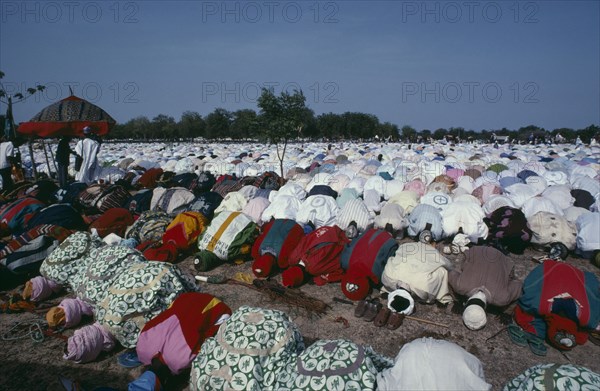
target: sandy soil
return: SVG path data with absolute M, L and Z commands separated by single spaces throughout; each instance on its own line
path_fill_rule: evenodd
M 505 327 L 496 315 L 489 315 L 486 327 L 478 332 L 469 331 L 463 324 L 460 315 L 452 313 L 451 306 L 444 308 L 433 305 L 417 305 L 415 316 L 447 325 L 448 328 L 425 324 L 407 319 L 399 329 L 392 331 L 374 325 L 354 316 L 352 306 L 332 301 L 334 297 L 344 298 L 338 283 L 322 287 L 308 285 L 301 287 L 302 291 L 329 304 L 330 308 L 326 314 L 320 317 L 309 316 L 306 312 L 269 299 L 266 295 L 243 286 L 227 284 L 221 285 L 202 284 L 203 291 L 219 297 L 234 310 L 243 305 L 259 306 L 283 310 L 290 314 L 301 330 L 307 345 L 318 339 L 344 338 L 359 343 L 372 345 L 380 353 L 393 357 L 397 354 L 403 344 L 419 337 L 428 336 L 449 340 L 456 343 L 475 355 L 482 361 L 487 381 L 492 384 L 494 390 L 501 389 L 505 382 L 532 365 L 540 363 L 576 363 L 600 373 L 600 347 L 589 343 L 565 354 L 550 348 L 546 357 L 537 357 L 527 349 L 512 344 L 506 332 L 499 332 Z M 28 337 L 20 340 L 2 342 L 0 353 L 0 390 L 63 390 L 58 379 L 59 375 L 80 381 L 87 391 L 103 385 L 123 390 L 127 388 L 127 383 L 141 374 L 143 368 L 127 369 L 118 365 L 117 358 L 123 347 L 101 355 L 96 362 L 85 364 L 76 364 L 62 359 L 64 341 L 57 338 L 47 337 L 37 344 Z M 43 321 L 44 312 L 39 313 L 0 314 L 0 330 L 3 334 L 16 323 L 37 320 Z M 524 255 L 515 257 L 515 275 L 522 280 L 536 265 L 530 257 L 541 254 L 528 249 Z M 238 272 L 250 272 L 250 264 L 239 265 L 224 265 L 207 274 L 224 274 L 231 277 Z M 569 257 L 569 262 L 600 277 L 600 271 L 586 260 Z M 170 388 L 177 390 L 187 390 L 188 372 L 179 376 Z M 182 268 L 193 273 L 193 260 L 189 257 L 179 263 Z M 62 297 L 56 297 L 43 304 L 58 303 Z M 460 264 L 461 255 L 450 257 L 456 264 Z M 340 316 L 347 321 L 348 327 L 342 322 L 335 322 Z M 73 334 L 72 329 L 62 333 L 67 336 Z M 14 290 L 20 292 L 23 285 L 19 285 Z M 512 306 L 504 311 L 511 314 Z

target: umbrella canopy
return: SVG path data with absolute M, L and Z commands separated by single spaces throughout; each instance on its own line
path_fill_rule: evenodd
M 82 136 L 84 127 L 89 126 L 93 129 L 95 133 L 101 136 L 107 134 L 116 122 L 112 117 L 99 107 L 85 100 L 73 95 L 68 97 L 45 108 L 35 116 L 28 122 L 21 123 L 18 128 L 18 132 L 22 134 L 43 137 L 72 136 L 77 137 Z

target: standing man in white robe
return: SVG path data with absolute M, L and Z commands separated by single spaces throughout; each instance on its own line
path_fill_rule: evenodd
M 90 184 L 94 182 L 96 178 L 98 169 L 98 162 L 97 155 L 100 148 L 100 144 L 92 135 L 92 129 L 87 125 L 83 130 L 84 138 L 78 142 L 75 148 L 76 153 L 84 159 L 80 169 L 75 177 L 76 181 L 83 182 Z

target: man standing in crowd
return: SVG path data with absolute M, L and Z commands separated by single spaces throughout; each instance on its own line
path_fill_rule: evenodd
M 82 157 L 83 161 L 75 179 L 80 182 L 84 182 L 90 184 L 95 181 L 98 169 L 98 162 L 97 155 L 100 148 L 100 144 L 96 137 L 93 135 L 91 127 L 87 126 L 83 129 L 84 138 L 78 142 L 75 149 L 75 153 Z
M 10 191 L 13 187 L 13 183 L 11 171 L 13 162 L 14 162 L 15 152 L 14 146 L 12 142 L 3 135 L 0 139 L 0 174 L 2 178 L 2 190 L 6 192 L 6 191 Z
M 63 136 L 59 141 L 56 154 L 56 158 L 58 166 L 58 172 L 57 174 L 60 188 L 66 188 L 68 180 L 68 169 L 70 161 L 70 154 L 77 156 L 77 154 L 71 149 L 70 145 L 71 137 L 69 136 Z

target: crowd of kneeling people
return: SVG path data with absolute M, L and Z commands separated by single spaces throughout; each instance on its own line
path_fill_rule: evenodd
M 299 330 L 286 313 L 276 310 L 243 306 L 234 311 L 216 297 L 200 292 L 200 285 L 175 261 L 193 254 L 195 270 L 200 274 L 226 263 L 252 262 L 252 271 L 258 279 L 280 275 L 282 285 L 293 289 L 311 281 L 318 285 L 337 282 L 347 299 L 357 302 L 354 315 L 394 330 L 414 311 L 415 304 L 463 302 L 463 325 L 474 331 L 486 326 L 488 306 L 506 307 L 516 302 L 508 330 L 511 341 L 539 356 L 546 355 L 548 345 L 565 352 L 592 339 L 597 342 L 600 331 L 600 284 L 597 275 L 569 264 L 567 256 L 574 253 L 600 265 L 600 214 L 582 188 L 564 184 L 549 170 L 517 176 L 498 175 L 509 168 L 498 164 L 483 170 L 445 167 L 439 175 L 395 183 L 366 162 L 352 177 L 332 179 L 336 173 L 322 171 L 297 173 L 286 182 L 272 172 L 252 177 L 214 176 L 208 172 L 178 177 L 155 169 L 109 185 L 72 184 L 69 190 L 56 192 L 48 182 L 21 186 L 8 195 L 0 211 L 4 231 L 14 236 L 0 251 L 1 263 L 14 273 L 40 273 L 26 282 L 22 295 L 27 300 L 38 303 L 65 289 L 73 293 L 45 315 L 50 327 L 74 328 L 88 315 L 95 321 L 76 330 L 67 343 L 64 358 L 80 363 L 90 362 L 117 345 L 136 350 L 139 361 L 150 368 L 129 387 L 154 389 L 191 366 L 190 389 L 290 389 L 307 390 L 489 389 L 480 360 L 452 342 L 423 337 L 404 345 L 394 360 L 379 354 L 371 348 L 346 340 L 319 340 L 306 348 Z M 574 364 L 539 364 L 506 383 L 505 390 L 530 390 L 567 381 L 594 389 L 600 388 L 600 374 Z M 539 263 L 522 281 L 514 279 L 512 253 L 521 254 L 531 244 L 544 251 Z M 386 305 L 371 299 L 374 287 L 387 294 Z M 496 181 L 476 181 L 487 172 L 497 173 Z M 447 256 L 462 253 L 459 268 Z M 446 241 L 441 252 L 434 245 Z

